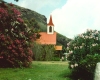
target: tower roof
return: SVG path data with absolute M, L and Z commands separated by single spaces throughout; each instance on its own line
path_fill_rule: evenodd
M 50 15 L 49 23 L 46 25 L 54 26 L 52 19 L 52 16 Z

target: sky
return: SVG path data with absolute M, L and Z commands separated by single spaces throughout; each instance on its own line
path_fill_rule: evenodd
M 93 29 L 93 30 L 95 29 L 100 30 L 100 0 L 19 0 L 19 2 L 15 2 L 14 0 L 4 0 L 7 2 L 11 2 L 17 5 L 33 10 L 41 14 L 46 16 L 47 18 L 47 23 L 51 14 L 52 16 L 53 22 L 55 26 L 54 27 L 55 31 L 56 31 L 69 38 L 73 38 L 72 39 L 79 34 L 83 33 L 84 32 L 88 29 Z

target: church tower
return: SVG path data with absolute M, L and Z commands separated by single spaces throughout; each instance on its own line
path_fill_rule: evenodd
M 52 16 L 50 15 L 49 23 L 47 25 L 47 34 L 54 34 L 54 25 L 52 20 Z

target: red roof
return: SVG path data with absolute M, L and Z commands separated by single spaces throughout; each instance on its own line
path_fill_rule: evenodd
M 43 44 L 51 44 L 55 45 L 56 43 L 56 32 L 53 33 L 55 34 L 47 34 L 47 32 L 40 32 L 39 34 L 41 35 L 40 39 L 37 40 L 38 43 Z
M 48 24 L 46 25 L 54 26 L 52 19 L 52 16 L 50 14 L 50 19 Z

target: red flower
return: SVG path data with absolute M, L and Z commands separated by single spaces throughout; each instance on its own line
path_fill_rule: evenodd
M 23 52 L 23 48 L 19 48 L 20 51 Z
M 33 54 L 32 50 L 30 48 L 29 50 L 29 55 L 32 56 Z
M 18 44 L 20 43 L 20 40 L 19 41 L 18 39 L 14 41 Z
M 3 34 L 0 36 L 1 40 L 5 40 L 5 36 Z
M 24 22 L 21 18 L 17 18 L 18 22 L 24 23 L 22 22 Z
M 32 60 L 32 59 L 29 55 L 28 57 L 28 61 L 31 62 Z
M 18 56 L 18 53 L 14 52 L 15 55 Z
M 10 46 L 6 47 L 9 49 L 12 49 L 12 47 Z
M 15 14 L 18 16 L 22 14 L 17 10 L 18 9 L 12 8 L 12 10 L 14 13 Z
M 13 53 L 15 53 L 15 50 L 12 50 Z
M 8 16 L 7 10 L 3 9 L 5 8 L 0 8 L 0 14 L 1 14 L 5 15 L 4 16 Z M 0 15 L 0 16 L 1 18 L 2 16 Z
M 0 56 L 0 59 L 4 58 L 2 57 L 4 56 Z

